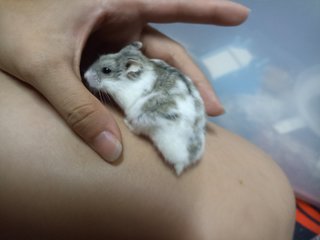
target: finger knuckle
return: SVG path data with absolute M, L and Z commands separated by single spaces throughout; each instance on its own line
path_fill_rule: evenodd
M 97 115 L 98 111 L 94 103 L 83 103 L 71 109 L 68 113 L 66 117 L 66 120 L 69 125 L 72 129 L 83 137 L 89 137 L 84 135 L 88 133 L 89 133 L 91 129 L 89 128 L 91 127 L 96 115 Z

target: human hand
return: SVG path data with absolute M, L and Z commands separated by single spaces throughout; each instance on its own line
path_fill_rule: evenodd
M 155 1 L 141 0 L 69 0 L 17 1 L 3 0 L 0 4 L 0 69 L 27 83 L 39 91 L 55 108 L 65 120 L 69 126 L 105 160 L 112 161 L 120 156 L 122 149 L 120 131 L 109 111 L 94 97 L 87 90 L 82 84 L 79 67 L 82 54 L 86 41 L 88 48 L 101 45 L 110 46 L 120 46 L 137 39 L 144 43 L 146 55 L 153 58 L 160 58 L 175 66 L 194 80 L 204 100 L 208 115 L 219 115 L 223 110 L 209 83 L 199 69 L 180 45 L 148 26 L 148 22 L 166 23 L 179 21 L 184 22 L 203 23 L 225 25 L 236 25 L 245 20 L 248 14 L 248 10 L 240 5 L 229 1 L 215 0 L 184 1 L 174 0 Z

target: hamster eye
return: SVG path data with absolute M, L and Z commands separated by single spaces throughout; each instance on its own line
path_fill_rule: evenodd
M 100 70 L 105 74 L 109 74 L 113 71 L 108 67 L 104 67 Z

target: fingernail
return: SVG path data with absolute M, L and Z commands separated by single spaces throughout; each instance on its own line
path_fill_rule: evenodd
M 214 116 L 220 116 L 224 114 L 225 114 L 225 110 L 223 106 L 221 105 L 216 105 L 215 107 L 214 105 L 214 109 L 210 112 L 211 114 L 209 115 Z
M 116 160 L 120 157 L 122 150 L 122 146 L 118 139 L 111 133 L 106 131 L 102 131 L 94 140 L 93 143 L 93 147 L 98 154 L 104 159 L 109 162 L 112 162 Z
M 251 12 L 251 8 L 250 8 L 247 6 L 241 5 L 243 4 L 233 2 L 233 4 L 236 4 L 245 10 L 249 13 Z
M 221 105 L 216 105 L 216 109 L 215 107 L 216 111 L 215 112 L 216 116 L 223 115 L 225 112 L 225 108 Z
M 205 102 L 206 108 L 207 110 L 210 115 L 219 115 L 223 113 L 224 111 L 223 105 L 222 104 L 219 99 L 214 93 L 212 90 L 213 89 L 205 89 L 205 87 L 202 91 Z

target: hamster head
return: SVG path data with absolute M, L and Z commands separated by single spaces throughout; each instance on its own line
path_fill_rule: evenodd
M 123 80 L 136 78 L 143 70 L 144 66 L 148 59 L 141 53 L 140 49 L 142 46 L 142 42 L 134 42 L 129 45 L 121 50 L 120 52 L 113 54 L 102 55 L 98 60 L 93 63 L 85 73 L 84 77 L 91 88 L 98 90 L 104 89 L 104 83 L 109 82 L 113 82 L 114 84 Z
M 141 42 L 134 42 L 127 46 L 117 53 L 104 55 L 100 57 L 97 61 L 93 63 L 85 73 L 84 76 L 90 88 L 100 91 L 104 91 L 109 93 L 116 101 L 125 98 L 120 94 L 125 95 L 124 91 L 127 89 L 131 89 L 131 92 L 138 90 L 138 85 L 141 85 L 141 80 L 146 73 L 150 70 L 152 65 L 149 59 L 144 56 L 139 49 L 143 46 Z M 130 93 L 131 95 L 134 93 Z

